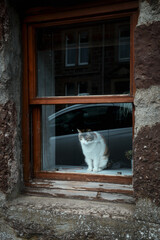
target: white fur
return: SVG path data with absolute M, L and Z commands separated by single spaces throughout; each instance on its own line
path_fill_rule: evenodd
M 87 163 L 88 167 L 88 171 L 98 172 L 102 170 L 106 167 L 108 160 L 108 156 L 105 155 L 107 146 L 102 136 L 97 132 L 93 132 L 95 137 L 93 141 L 86 141 L 83 137 L 80 141 L 83 153 L 85 157 L 85 162 Z

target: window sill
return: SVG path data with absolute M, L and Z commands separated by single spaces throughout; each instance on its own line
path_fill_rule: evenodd
M 35 179 L 26 184 L 26 188 L 25 186 L 24 193 L 27 195 L 33 196 L 56 197 L 60 197 L 74 199 L 89 200 L 106 202 L 129 203 L 134 203 L 133 190 L 132 185 L 118 184 L 109 183 L 95 182 L 82 182 L 76 181 L 44 180 Z
M 62 213 L 62 208 L 63 210 L 63 214 L 67 213 L 67 214 L 71 213 L 83 215 L 92 215 L 93 217 L 93 213 L 96 217 L 106 217 L 119 218 L 121 215 L 121 218 L 126 217 L 132 216 L 135 206 L 134 204 L 126 204 L 120 203 L 116 204 L 115 202 L 114 204 L 107 202 L 109 203 L 99 202 L 97 205 L 97 202 L 85 201 L 82 200 L 68 199 L 59 198 L 39 197 L 34 196 L 30 197 L 24 195 L 20 195 L 19 197 L 7 203 L 14 210 L 13 206 L 14 206 L 19 208 L 19 212 L 22 211 L 22 208 L 26 209 L 26 206 L 31 207 L 36 210 L 37 209 L 41 209 L 45 208 L 47 211 L 47 208 L 52 208 L 57 214 L 57 212 Z M 21 209 L 20 211 L 20 207 L 21 205 Z
M 94 174 L 103 175 L 120 176 L 132 176 L 133 172 L 132 174 L 132 169 L 106 169 L 99 172 L 89 172 L 87 171 L 87 167 L 83 166 L 85 167 L 77 166 L 67 166 L 63 165 L 65 166 L 56 166 L 58 172 L 67 173 L 81 173 Z
M 105 202 L 100 202 L 81 200 L 57 198 L 30 196 L 21 195 L 17 198 L 8 202 L 3 209 L 2 213 L 1 228 L 6 230 L 7 229 L 9 233 L 13 232 L 13 235 L 12 239 L 74 239 L 107 239 L 119 239 L 119 237 L 124 238 L 128 233 L 134 236 L 135 230 L 135 226 L 137 231 L 139 230 L 134 218 L 135 206 L 134 204 L 115 203 Z

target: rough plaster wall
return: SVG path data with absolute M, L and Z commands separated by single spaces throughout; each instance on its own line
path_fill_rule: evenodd
M 20 179 L 20 170 L 21 148 L 21 142 L 20 138 L 21 136 L 20 123 L 21 119 L 20 114 L 20 108 L 21 74 L 21 55 L 20 32 L 19 33 L 20 26 L 19 21 L 17 16 L 13 9 L 9 6 L 7 1 L 1 0 L 0 3 L 0 167 L 0 198 L 3 199 L 7 196 L 13 196 L 18 192 Z
M 135 32 L 135 83 L 137 88 L 135 98 L 135 126 L 134 149 L 134 175 L 133 182 L 136 199 L 150 199 L 158 205 L 160 205 L 160 155 L 160 100 L 160 46 L 160 1 L 151 1 L 140 1 L 140 13 L 137 26 Z

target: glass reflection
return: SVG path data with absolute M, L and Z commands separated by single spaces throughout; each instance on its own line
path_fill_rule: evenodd
M 102 172 L 113 169 L 131 169 L 132 151 L 132 103 L 116 103 L 114 104 L 79 104 L 67 106 L 63 105 L 45 106 L 42 107 L 42 147 L 43 151 L 42 158 L 42 170 L 55 170 L 60 171 L 65 168 L 70 169 L 76 168 L 87 172 L 87 168 L 92 172 Z
M 92 95 L 115 94 L 129 94 L 130 90 L 130 18 L 121 18 L 121 19 L 102 21 L 98 23 L 83 23 L 83 25 L 79 24 L 37 29 L 36 33 L 37 67 L 37 94 L 39 97 L 48 96 L 67 96 Z

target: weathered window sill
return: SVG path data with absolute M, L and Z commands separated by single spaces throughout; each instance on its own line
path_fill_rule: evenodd
M 26 195 L 35 196 L 60 197 L 74 199 L 82 199 L 89 200 L 113 202 L 128 203 L 134 203 L 133 190 L 132 185 L 120 184 L 109 183 L 95 182 L 64 181 L 56 180 L 41 180 L 35 179 L 26 184 L 26 188 L 25 186 L 24 192 Z

